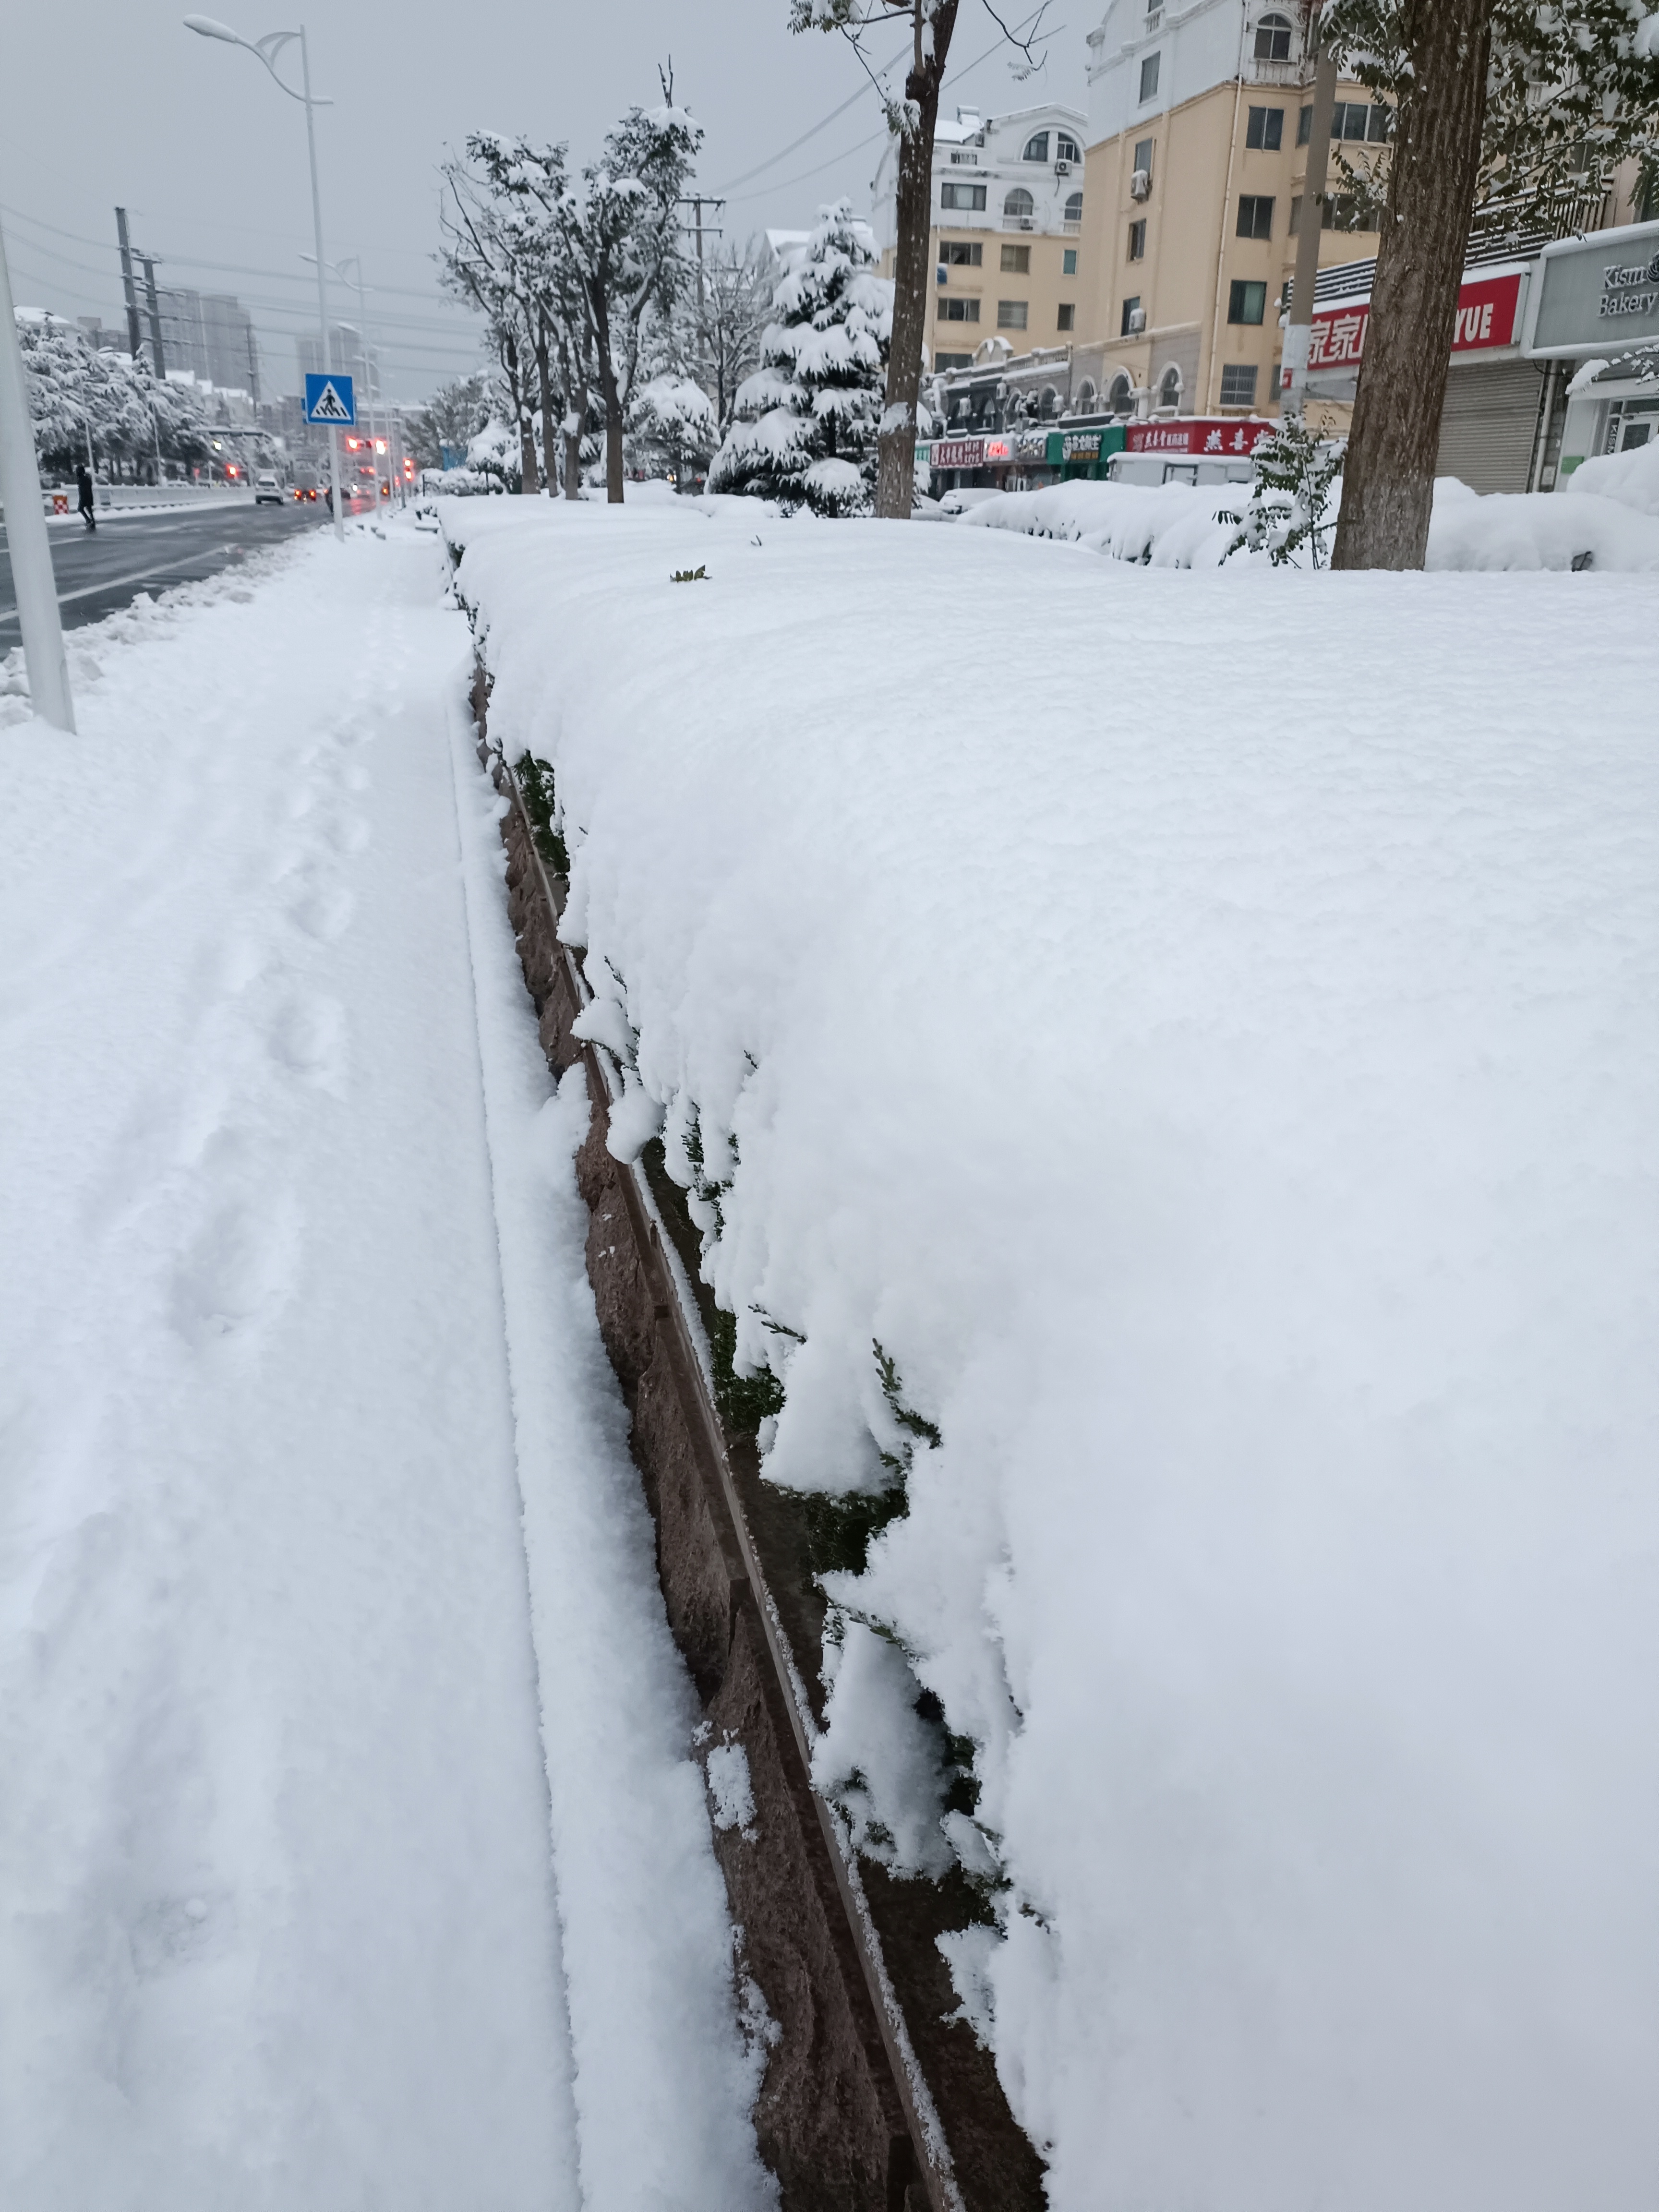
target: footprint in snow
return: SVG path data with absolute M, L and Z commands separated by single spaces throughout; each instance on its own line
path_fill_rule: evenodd
M 325 1089 L 337 1090 L 343 1071 L 346 1027 L 343 1009 L 337 1000 L 325 997 L 293 999 L 279 1008 L 271 1024 L 269 1040 L 272 1058 L 305 1080 Z
M 185 1340 L 199 1347 L 238 1333 L 276 1310 L 291 1293 L 296 1274 L 299 1240 L 298 1212 L 290 1196 L 264 1194 L 257 1204 L 234 1198 L 216 1206 L 179 1261 L 173 1281 L 172 1312 L 174 1324 Z
M 350 893 L 338 888 L 313 890 L 297 901 L 292 909 L 293 919 L 301 929 L 319 942 L 333 942 L 343 933 L 356 908 Z

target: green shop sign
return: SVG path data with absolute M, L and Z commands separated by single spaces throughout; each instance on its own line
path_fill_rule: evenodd
M 1081 464 L 1098 464 L 1125 447 L 1125 431 L 1121 423 L 1082 428 L 1051 431 L 1048 434 L 1045 458 L 1046 465 L 1054 467 Z

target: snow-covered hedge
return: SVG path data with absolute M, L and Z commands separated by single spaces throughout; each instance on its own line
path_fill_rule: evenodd
M 1440 479 L 1437 486 L 1426 565 L 1431 569 L 1571 569 L 1574 563 L 1632 572 L 1659 569 L 1659 448 L 1583 465 L 1568 487 L 1578 497 L 1475 494 L 1455 478 Z M 1028 493 L 993 495 L 960 517 L 962 525 L 1071 541 L 1120 560 L 1161 567 L 1201 568 L 1267 562 L 1267 555 L 1228 554 L 1239 534 L 1239 519 L 1250 495 L 1248 484 L 1138 486 L 1076 480 Z
M 1143 568 L 987 529 L 786 520 L 664 499 L 641 509 L 458 502 L 446 514 L 492 669 L 491 733 L 551 763 L 573 877 L 566 927 L 599 997 L 590 1025 L 625 1058 L 633 1141 L 659 1127 L 706 1231 L 705 1271 L 734 1324 L 739 1366 L 774 1378 L 762 1441 L 772 1479 L 896 1516 L 830 1586 L 839 1610 L 818 1776 L 874 1853 L 925 1875 L 957 1856 L 983 1887 L 990 1915 L 946 1942 L 960 1994 L 1049 2169 L 1055 2211 L 1643 2208 L 1650 2197 L 1657 2010 L 1651 1813 L 1659 1798 L 1659 1383 L 1654 1129 L 1659 1126 L 1659 643 L 1648 581 L 1614 575 L 1350 575 Z M 1124 515 L 1182 501 L 1076 487 L 1065 499 Z

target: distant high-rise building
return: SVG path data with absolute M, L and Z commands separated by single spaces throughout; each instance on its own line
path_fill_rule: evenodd
M 246 391 L 257 399 L 260 391 L 258 348 L 251 318 L 234 297 L 170 288 L 159 292 L 164 356 L 168 368 L 187 368 L 198 378 L 222 389 Z
M 96 350 L 108 350 L 126 354 L 128 350 L 128 336 L 125 325 L 118 327 L 104 322 L 99 316 L 82 316 L 76 319 L 78 327 Z

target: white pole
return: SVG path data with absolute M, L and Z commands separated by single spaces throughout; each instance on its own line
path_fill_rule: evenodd
M 19 615 L 33 707 L 37 716 L 70 735 L 76 732 L 55 580 L 43 507 L 27 380 L 18 337 L 3 239 L 0 232 L 0 504 L 3 505 L 10 569 Z
M 307 46 L 304 24 L 300 27 L 302 64 L 302 79 L 308 141 L 319 314 L 320 365 L 325 374 L 330 370 L 326 286 L 313 103 L 310 88 Z M 329 435 L 334 531 L 337 539 L 343 540 L 343 526 L 337 428 L 331 425 Z

